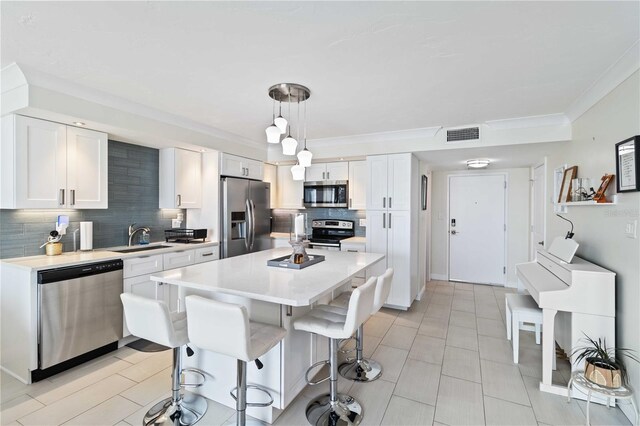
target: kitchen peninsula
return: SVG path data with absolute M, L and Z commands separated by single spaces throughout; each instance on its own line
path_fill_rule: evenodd
M 311 364 L 326 357 L 327 351 L 326 339 L 317 339 L 309 333 L 293 330 L 292 321 L 310 310 L 313 304 L 327 302 L 347 287 L 355 276 L 383 259 L 382 254 L 325 251 L 309 254 L 321 254 L 325 256 L 325 261 L 300 270 L 287 269 L 267 266 L 267 261 L 291 252 L 291 248 L 279 248 L 172 270 L 153 275 L 151 279 L 160 283 L 179 286 L 181 302 L 186 295 L 196 294 L 226 302 L 242 304 L 247 307 L 251 319 L 284 327 L 289 332 L 284 340 L 260 359 L 264 366 L 260 371 L 253 363 L 248 366 L 248 382 L 261 385 L 270 391 L 274 399 L 273 406 L 262 408 L 249 408 L 247 414 L 272 423 L 306 385 L 305 372 Z M 236 381 L 236 359 L 194 348 L 196 354 L 192 357 L 183 357 L 185 366 L 199 368 L 213 375 L 195 392 L 233 408 L 236 402 L 228 395 Z M 257 397 L 249 393 L 248 400 Z

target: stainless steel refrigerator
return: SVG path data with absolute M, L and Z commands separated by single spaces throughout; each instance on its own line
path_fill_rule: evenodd
M 230 177 L 221 177 L 221 237 L 220 252 L 221 258 L 226 258 L 259 251 L 271 248 L 270 230 L 271 226 L 270 195 L 270 183 Z

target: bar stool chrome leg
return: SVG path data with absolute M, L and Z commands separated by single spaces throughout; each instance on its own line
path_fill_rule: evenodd
M 365 382 L 373 381 L 381 377 L 382 373 L 382 367 L 377 361 L 363 358 L 363 325 L 360 325 L 356 332 L 356 358 L 348 360 L 348 361 L 340 365 L 338 369 L 341 376 L 352 381 Z
M 207 410 L 208 406 L 206 399 L 201 396 L 190 393 L 181 396 L 180 391 L 181 386 L 180 379 L 182 370 L 181 353 L 181 347 L 173 348 L 172 392 L 172 396 L 161 401 L 154 405 L 145 415 L 143 419 L 143 426 L 158 425 L 169 426 L 167 425 L 183 426 L 187 426 L 195 424 L 203 417 Z
M 321 426 L 330 426 L 357 425 L 361 422 L 363 414 L 363 409 L 360 403 L 352 397 L 338 393 L 338 376 L 337 353 L 338 339 L 329 339 L 330 353 L 330 393 L 322 395 L 314 399 L 307 405 L 306 412 L 307 419 L 312 425 Z
M 235 422 L 232 417 L 225 424 L 225 426 L 235 425 L 240 426 L 250 426 L 267 425 L 267 423 L 257 419 L 251 418 L 247 419 L 246 412 L 246 407 L 267 407 L 273 404 L 274 401 L 272 395 L 265 389 L 256 385 L 248 385 L 247 380 L 247 362 L 241 360 L 237 360 L 237 387 L 231 390 L 230 394 L 236 401 L 236 411 Z M 269 397 L 269 401 L 265 402 L 247 402 L 247 389 L 254 389 L 263 392 Z

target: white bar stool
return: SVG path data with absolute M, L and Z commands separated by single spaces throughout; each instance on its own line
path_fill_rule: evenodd
M 534 323 L 536 344 L 541 344 L 541 328 L 543 321 L 543 316 L 542 311 L 538 306 L 534 299 L 529 295 L 511 293 L 507 293 L 505 297 L 506 324 L 507 332 L 507 339 L 512 340 L 513 350 L 513 362 L 517 364 L 519 359 L 519 332 L 522 327 L 521 322 Z
M 365 359 L 363 355 L 364 323 L 358 327 L 356 334 L 356 359 L 349 359 L 344 363 L 340 365 L 338 369 L 341 376 L 347 379 L 360 382 L 369 382 L 378 379 L 382 374 L 382 367 L 377 361 L 369 359 Z M 389 295 L 394 272 L 392 268 L 388 268 L 383 275 L 377 277 L 377 280 L 372 311 L 371 315 L 377 313 L 383 306 Z M 342 293 L 329 304 L 342 308 L 346 311 L 352 291 Z
M 249 321 L 247 310 L 244 306 L 235 304 L 221 302 L 193 295 L 185 297 L 185 303 L 188 321 L 188 329 L 190 341 L 199 348 L 236 358 L 237 362 L 237 387 L 230 391 L 231 396 L 236 400 L 236 425 L 243 426 L 247 424 L 246 413 L 246 407 L 265 407 L 273 404 L 273 398 L 267 390 L 256 385 L 247 385 L 247 362 L 255 361 L 259 370 L 263 367 L 258 358 L 266 353 L 279 343 L 288 332 L 283 328 L 263 323 Z M 251 403 L 246 401 L 247 388 L 255 389 L 266 393 L 271 401 L 263 403 Z M 265 424 L 259 420 L 251 419 L 248 424 Z
M 179 425 L 186 426 L 195 424 L 203 417 L 207 410 L 208 406 L 206 399 L 201 396 L 190 393 L 180 394 L 181 383 L 180 379 L 183 371 L 190 371 L 198 373 L 204 377 L 203 373 L 196 369 L 182 369 L 181 352 L 181 347 L 189 343 L 187 331 L 187 319 L 184 312 L 177 313 L 172 315 L 164 302 L 146 298 L 128 293 L 121 294 L 127 326 L 133 335 L 173 349 L 172 390 L 172 396 L 157 403 L 145 414 L 142 425 Z M 198 387 L 202 383 L 193 385 L 181 385 Z
M 312 385 L 318 384 L 330 380 L 330 393 L 318 396 L 307 405 L 306 412 L 307 420 L 313 425 L 329 425 L 333 426 L 359 424 L 362 419 L 363 408 L 360 403 L 350 396 L 338 394 L 338 373 L 337 356 L 339 340 L 350 338 L 360 325 L 368 319 L 372 310 L 377 279 L 373 276 L 364 284 L 354 290 L 350 298 L 346 314 L 323 309 L 328 305 L 319 305 L 303 316 L 293 322 L 294 329 L 305 331 L 327 337 L 329 341 L 329 361 L 330 373 L 329 377 L 312 383 L 308 378 L 309 372 L 316 366 L 327 363 L 327 361 L 321 361 L 311 366 L 307 371 L 307 382 Z M 336 307 L 328 307 L 334 310 L 341 309 Z

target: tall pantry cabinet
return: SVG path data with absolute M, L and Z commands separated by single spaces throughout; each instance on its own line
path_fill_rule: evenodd
M 366 203 L 367 231 L 366 252 L 385 254 L 385 259 L 370 269 L 370 275 L 381 275 L 386 268 L 394 268 L 394 275 L 391 292 L 387 300 L 387 305 L 407 309 L 416 297 L 419 289 L 419 279 L 418 250 L 419 168 L 418 161 L 411 153 L 371 156 L 367 157 L 367 165 L 368 181 Z

